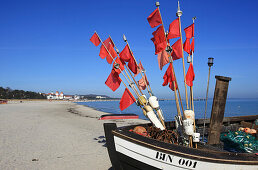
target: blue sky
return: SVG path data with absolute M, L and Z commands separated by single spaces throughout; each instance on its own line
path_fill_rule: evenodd
M 111 0 L 107 1 L 67 0 L 9 0 L 0 2 L 0 53 L 1 61 L 0 86 L 40 92 L 62 91 L 66 94 L 104 94 L 120 98 L 124 90 L 122 84 L 116 92 L 112 92 L 104 83 L 112 67 L 98 56 L 99 48 L 94 46 L 89 40 L 96 29 L 103 41 L 110 35 L 121 52 L 125 45 L 121 36 L 125 34 L 137 60 L 141 60 L 145 69 L 153 91 L 158 97 L 173 98 L 173 92 L 167 87 L 162 87 L 163 78 L 167 65 L 161 72 L 158 67 L 157 56 L 154 55 L 154 46 L 151 40 L 151 33 L 156 30 L 150 27 L 147 21 L 147 17 L 155 8 L 155 1 L 145 0 L 138 1 L 134 0 L 127 1 Z M 228 96 L 234 98 L 258 98 L 257 60 L 258 48 L 258 9 L 258 2 L 253 0 L 244 1 L 240 0 L 218 0 L 214 1 L 200 0 L 185 0 L 181 2 L 182 18 L 182 28 L 186 27 L 192 23 L 192 17 L 196 15 L 194 67 L 196 78 L 194 82 L 194 93 L 196 97 L 205 97 L 208 73 L 207 58 L 214 57 L 214 65 L 211 72 L 210 89 L 210 98 L 213 94 L 215 85 L 215 75 L 227 76 L 232 77 L 229 87 Z M 177 0 L 160 0 L 160 8 L 166 30 L 172 21 L 176 18 Z M 182 94 L 184 94 L 182 63 L 180 59 L 173 63 Z

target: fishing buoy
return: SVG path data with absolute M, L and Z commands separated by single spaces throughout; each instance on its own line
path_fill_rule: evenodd
M 147 103 L 147 99 L 145 95 L 143 95 L 139 97 L 138 100 L 141 105 L 146 105 Z
M 156 110 L 159 117 L 164 121 L 164 117 L 161 109 L 160 109 L 158 100 L 156 96 L 151 96 L 148 101 L 151 107 Z
M 156 127 L 162 130 L 165 130 L 165 128 L 159 120 L 155 114 L 153 110 L 150 106 L 146 105 L 145 107 L 144 105 L 144 109 L 147 113 L 146 114 L 149 119 L 154 125 Z
M 149 98 L 149 102 L 152 108 L 155 109 L 159 108 L 159 104 L 158 100 L 156 96 L 152 96 Z
M 187 135 L 193 135 L 194 134 L 193 121 L 190 119 L 185 119 L 187 120 L 183 120 L 183 124 L 184 130 Z
M 192 137 L 193 135 L 193 142 L 199 142 L 200 140 L 200 133 L 193 133 Z
M 193 110 L 186 110 L 185 109 L 184 114 L 186 118 L 187 119 L 191 119 L 194 123 L 195 117 L 195 112 L 194 114 Z

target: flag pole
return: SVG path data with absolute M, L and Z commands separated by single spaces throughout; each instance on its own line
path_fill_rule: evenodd
M 134 78 L 127 65 L 125 64 L 126 67 L 128 71 L 133 79 L 139 90 L 142 95 L 143 95 L 143 94 L 140 88 L 139 87 L 139 86 Z M 109 36 L 111 40 L 114 45 L 114 46 L 116 49 L 117 54 L 119 55 L 120 54 L 118 49 L 115 44 L 110 35 Z M 130 81 L 133 81 L 130 79 L 129 77 Z
M 118 67 L 120 71 L 123 75 L 127 81 L 129 85 L 133 90 L 137 97 L 141 97 L 140 96 L 137 90 L 133 84 L 133 83 L 128 80 L 124 74 L 120 67 Z M 118 64 L 117 63 L 113 57 L 110 53 L 109 51 L 99 36 L 95 30 L 95 32 L 96 34 L 101 42 L 101 43 L 104 47 L 114 62 L 114 63 Z M 128 74 L 127 76 L 129 77 Z
M 131 87 L 138 98 L 138 99 L 140 102 L 139 107 L 140 105 L 140 107 L 143 111 L 143 113 L 154 125 L 162 130 L 166 129 L 166 128 L 165 124 L 162 124 L 158 119 L 152 110 L 153 115 L 152 113 L 151 115 L 151 112 L 146 103 L 141 100 L 143 99 L 141 99 L 139 94 L 136 90 L 135 85 L 134 87 L 133 83 L 130 83 L 122 71 L 120 67 L 118 67 L 118 68 L 125 78 L 129 84 L 130 88 Z M 103 42 L 100 38 L 96 31 L 95 32 L 96 34 L 101 42 L 101 43 L 104 47 L 116 65 L 117 64 L 118 64 L 114 59 L 113 57 Z M 131 93 L 129 89 L 128 89 L 126 85 L 122 80 L 121 78 L 121 80 L 126 87 L 129 91 Z M 138 105 L 136 101 L 137 101 L 134 96 L 133 96 L 135 100 L 135 103 Z M 144 108 L 141 107 L 141 103 L 144 107 Z M 151 109 L 151 110 L 153 109 L 149 106 Z M 149 115 L 147 114 L 150 113 Z
M 186 77 L 185 70 L 185 66 L 184 57 L 183 42 L 182 38 L 181 23 L 181 18 L 180 18 L 182 15 L 182 11 L 180 9 L 179 0 L 178 2 L 178 10 L 176 14 L 179 18 L 179 25 L 180 37 L 181 41 L 182 57 L 183 68 L 184 82 L 185 88 L 186 104 L 188 110 L 189 108 L 188 101 L 187 88 L 186 84 L 186 80 L 185 75 Z
M 191 85 L 190 89 L 191 93 L 190 91 L 191 95 L 192 105 L 192 109 L 194 112 L 194 99 L 193 92 L 193 88 Z M 192 58 L 191 61 L 193 65 L 193 63 L 194 52 L 192 49 Z M 193 25 L 196 19 L 196 17 L 193 17 L 192 19 L 193 21 Z M 193 35 L 193 40 L 191 41 L 194 41 L 194 32 Z M 190 52 L 190 54 L 191 54 L 191 53 Z
M 175 90 L 174 91 L 176 104 L 178 116 L 180 116 L 182 120 L 182 116 L 181 113 L 179 104 L 178 99 L 177 93 L 175 88 Z M 160 6 L 159 2 L 156 2 L 156 7 L 158 8 L 161 20 L 161 21 L 163 28 L 164 33 L 167 44 L 168 45 L 169 43 L 167 39 L 166 33 L 165 30 L 164 25 L 161 14 L 159 7 Z M 173 59 L 171 55 L 171 53 L 169 59 L 172 66 L 172 74 L 174 74 L 175 81 L 173 81 L 174 88 L 175 86 L 176 88 L 175 84 L 177 84 L 176 77 L 174 70 L 173 63 Z M 180 94 L 179 89 L 177 86 L 178 93 Z M 181 105 L 182 105 L 181 96 L 180 97 Z M 182 111 L 183 111 L 183 107 L 182 107 Z M 171 48 L 170 45 L 169 47 Z
M 133 57 L 136 63 L 138 69 L 138 64 L 134 56 L 134 54 L 133 54 L 128 42 L 124 34 L 123 37 L 123 38 L 125 42 L 126 42 Z M 152 96 L 152 94 L 148 87 L 148 85 L 143 75 L 142 76 L 142 72 L 140 72 L 141 75 L 147 88 L 149 95 Z

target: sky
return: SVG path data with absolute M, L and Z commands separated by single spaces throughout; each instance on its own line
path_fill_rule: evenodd
M 95 46 L 89 41 L 95 30 L 99 34 L 101 39 L 105 40 L 110 35 L 121 52 L 126 44 L 121 37 L 124 33 L 137 61 L 141 60 L 154 94 L 160 98 L 173 98 L 173 92 L 167 87 L 162 86 L 164 74 L 167 66 L 161 71 L 158 66 L 157 57 L 154 53 L 154 46 L 151 40 L 152 34 L 156 29 L 150 27 L 146 18 L 156 9 L 154 0 L 132 0 L 128 1 L 112 0 L 106 1 L 98 0 L 94 1 L 82 0 L 10 0 L 6 1 L 2 0 L 0 6 L 0 56 L 1 60 L 0 86 L 45 93 L 58 91 L 62 91 L 66 94 L 97 94 L 108 95 L 112 97 L 121 97 L 124 90 L 122 83 L 117 92 L 112 92 L 104 83 L 110 73 L 112 66 L 98 56 L 100 48 Z M 214 57 L 214 65 L 211 69 L 209 97 L 213 96 L 215 85 L 215 75 L 231 77 L 229 85 L 228 98 L 258 98 L 258 69 L 257 65 L 258 61 L 258 19 L 258 1 L 252 0 L 208 0 L 180 0 L 180 5 L 183 12 L 181 19 L 183 29 L 192 23 L 192 17 L 196 16 L 195 25 L 195 41 L 194 66 L 195 75 L 194 88 L 194 97 L 205 98 L 208 75 L 208 67 L 207 62 L 209 57 Z M 160 9 L 165 28 L 167 31 L 171 22 L 176 19 L 177 0 L 160 0 Z M 182 97 L 184 95 L 182 59 L 174 61 L 174 67 Z M 187 53 L 183 53 L 186 61 Z M 185 63 L 186 71 L 189 64 Z M 183 41 L 186 39 L 183 31 Z M 140 80 L 139 75 L 135 79 Z M 172 39 L 171 44 L 176 41 Z

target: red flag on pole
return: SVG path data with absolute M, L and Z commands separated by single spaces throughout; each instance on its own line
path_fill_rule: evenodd
M 138 82 L 138 83 L 140 90 L 145 90 L 146 88 L 146 87 L 145 80 L 148 86 L 149 84 L 149 83 L 147 79 L 146 74 L 145 76 L 141 78 Z
M 147 19 L 151 27 L 153 28 L 161 24 L 162 24 L 162 22 L 159 10 L 158 8 L 156 9 L 151 13 Z
M 120 60 L 123 62 L 129 62 L 132 57 L 133 59 L 133 57 L 127 44 L 124 49 L 121 51 L 120 56 Z
M 182 48 L 181 50 L 182 46 L 181 39 L 177 40 L 172 46 L 172 48 L 173 50 L 171 55 L 174 61 L 175 60 L 182 58 Z
M 179 18 L 178 18 L 172 22 L 169 26 L 169 32 L 167 36 L 167 39 L 170 39 L 180 37 L 180 31 L 179 22 Z
M 194 37 L 194 23 L 184 29 L 186 36 L 186 38 L 190 39 L 190 38 Z
M 189 55 L 190 53 L 191 47 L 190 43 L 190 39 L 187 38 L 184 43 L 183 45 L 184 51 L 188 53 Z
M 158 62 L 160 70 L 162 70 L 163 66 L 164 66 L 169 63 L 169 55 L 164 49 L 162 52 L 158 53 Z
M 121 99 L 119 105 L 120 103 L 120 107 L 121 111 L 125 109 L 135 102 L 136 100 L 127 88 L 126 88 Z
M 135 58 L 131 58 L 128 63 L 128 66 L 131 71 L 135 74 L 137 73 L 137 65 L 135 60 L 133 59 Z
M 191 44 L 191 56 L 193 51 L 194 53 L 194 39 L 193 37 Z
M 108 50 L 114 59 L 117 55 L 114 49 L 114 45 L 110 38 L 110 37 L 106 39 L 103 43 L 104 45 L 101 45 L 99 56 L 103 59 L 107 57 L 107 61 L 110 65 L 112 63 L 112 59 L 108 52 Z M 105 45 L 105 47 L 103 46 Z
M 155 46 L 155 54 L 157 54 L 166 49 L 167 44 L 166 42 L 166 38 L 164 33 L 163 26 L 161 26 L 157 28 L 157 30 L 152 33 L 154 37 L 150 39 L 153 41 L 153 42 Z
M 143 69 L 143 67 L 141 61 L 140 61 L 138 65 L 137 72 L 134 76 L 135 78 Z
M 100 43 L 101 42 L 97 34 L 96 35 L 96 31 L 90 39 L 91 42 L 96 46 L 98 46 Z
M 122 63 L 122 62 L 118 56 L 113 64 L 113 70 L 119 74 L 121 73 L 122 70 L 123 72 L 124 68 L 124 64 L 126 63 Z M 115 63 L 119 64 L 119 67 L 120 69 L 116 69 L 115 67 Z M 119 70 L 121 69 L 121 71 Z
M 110 74 L 105 83 L 112 91 L 114 91 L 120 86 L 121 80 L 118 73 L 113 70 L 112 70 Z
M 173 81 L 175 81 L 174 73 L 172 71 L 172 65 L 171 62 L 165 73 L 163 77 L 164 81 L 162 85 L 163 86 L 167 86 L 169 83 L 169 87 L 172 88 L 170 89 L 174 91 L 174 88 Z M 177 85 L 176 83 L 176 87 L 177 89 Z
M 193 81 L 195 78 L 195 76 L 192 63 L 190 63 L 187 73 L 185 78 L 186 80 L 186 84 L 189 86 L 193 86 Z

